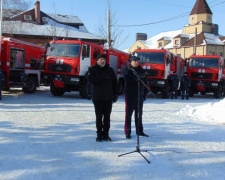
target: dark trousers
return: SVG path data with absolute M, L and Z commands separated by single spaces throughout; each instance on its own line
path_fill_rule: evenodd
M 174 96 L 176 100 L 177 98 L 177 87 L 172 87 L 171 90 L 171 97 L 173 100 Z
M 109 135 L 110 123 L 110 116 L 112 109 L 112 102 L 111 100 L 109 101 L 93 101 L 95 109 L 96 119 L 97 136 L 100 137 L 105 136 L 103 137 L 107 137 Z
M 135 111 L 135 121 L 136 133 L 137 135 L 143 133 L 142 115 L 143 111 L 143 98 L 140 99 L 139 116 L 139 122 L 138 119 L 138 98 L 136 97 L 129 97 L 125 96 L 125 125 L 124 129 L 125 135 L 130 135 L 131 133 L 131 122 L 133 111 Z
M 182 88 L 182 98 L 183 100 L 186 96 L 187 101 L 189 98 L 189 88 L 188 87 L 186 88 Z

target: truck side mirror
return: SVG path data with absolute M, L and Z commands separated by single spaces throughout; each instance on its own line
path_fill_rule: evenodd
M 170 61 L 168 56 L 166 59 L 166 65 L 168 65 Z
M 187 66 L 190 59 L 189 58 L 185 58 L 185 66 Z
M 170 54 L 170 62 L 174 61 L 173 60 L 173 54 Z

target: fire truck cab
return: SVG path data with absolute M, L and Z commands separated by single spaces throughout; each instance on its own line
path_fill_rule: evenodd
M 117 76 L 120 83 L 120 90 L 122 94 L 124 86 L 124 82 L 121 72 L 124 68 L 126 66 L 125 61 L 128 61 L 129 57 L 128 55 L 117 50 L 113 49 L 104 49 L 103 46 L 88 42 L 84 41 L 70 40 L 55 40 L 50 42 L 47 51 L 45 65 L 45 77 L 46 81 L 50 84 L 50 88 L 51 92 L 54 96 L 62 96 L 66 92 L 79 91 L 81 98 L 87 98 L 87 80 L 85 77 L 86 72 L 87 72 L 89 67 L 93 66 L 97 62 L 96 58 L 98 54 L 106 54 L 107 59 L 107 63 L 113 68 Z
M 135 51 L 135 55 L 140 58 L 140 64 L 146 71 L 148 82 L 153 93 L 156 94 L 159 92 L 163 93 L 162 94 L 162 98 L 168 98 L 170 94 L 170 84 L 168 78 L 175 70 L 177 74 L 179 78 L 180 78 L 184 71 L 184 65 L 185 61 L 181 57 L 177 56 L 170 52 L 164 49 L 138 49 L 136 50 Z
M 12 38 L 6 37 L 2 37 L 1 46 L 2 46 L 0 59 L 0 63 L 5 79 L 3 86 L 3 90 L 8 90 L 12 87 L 21 87 L 25 93 L 34 93 L 37 87 L 41 84 L 41 80 L 43 77 L 44 68 L 45 48 L 32 43 L 26 42 Z
M 190 96 L 194 96 L 195 93 L 199 93 L 199 92 L 203 95 L 206 93 L 210 93 L 208 92 L 214 93 L 215 98 L 221 98 L 223 92 L 224 94 L 225 90 L 225 63 L 223 58 L 217 55 L 192 55 L 187 60 L 187 69 L 188 75 L 191 79 Z

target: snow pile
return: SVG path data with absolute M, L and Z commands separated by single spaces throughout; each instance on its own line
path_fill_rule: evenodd
M 188 117 L 192 118 L 196 120 L 205 121 L 212 123 L 218 123 L 225 124 L 225 99 L 215 103 L 210 103 L 203 105 L 195 107 L 193 107 L 189 105 L 186 106 L 177 113 L 177 115 Z

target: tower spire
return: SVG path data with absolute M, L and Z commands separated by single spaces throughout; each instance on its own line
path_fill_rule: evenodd
M 206 1 L 207 0 L 197 0 L 190 14 L 190 15 L 199 14 L 213 14 Z

